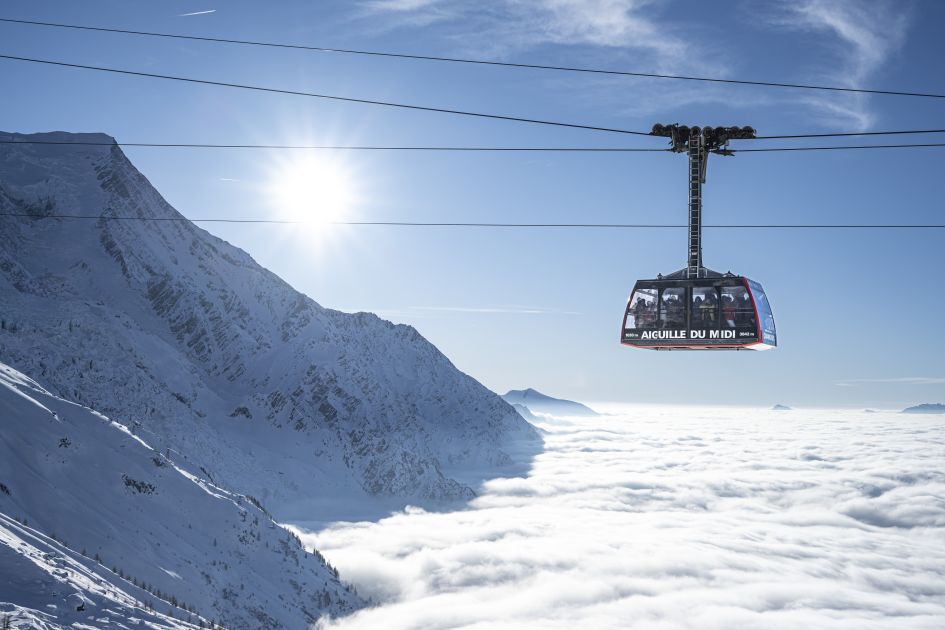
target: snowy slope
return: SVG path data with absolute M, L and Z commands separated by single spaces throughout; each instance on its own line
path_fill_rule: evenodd
M 115 623 L 130 623 L 130 618 L 150 615 L 134 602 L 150 603 L 157 612 L 198 623 L 216 620 L 231 628 L 304 628 L 321 614 L 342 615 L 362 606 L 362 600 L 344 587 L 322 558 L 303 551 L 294 535 L 279 526 L 249 498 L 227 492 L 182 471 L 125 427 L 91 410 L 53 396 L 20 373 L 0 363 L 0 617 L 17 605 L 19 616 L 67 626 L 75 621 L 102 628 L 97 619 L 115 618 Z M 156 616 L 157 627 L 176 627 L 172 618 Z
M 227 487 L 254 495 L 278 515 L 303 515 L 337 497 L 391 496 L 412 499 L 470 498 L 472 490 L 449 477 L 450 467 L 494 467 L 509 462 L 501 444 L 511 437 L 538 439 L 533 429 L 497 396 L 457 369 L 412 327 L 392 324 L 367 313 L 347 314 L 323 308 L 258 265 L 245 253 L 186 221 L 78 221 L 38 218 L 50 214 L 78 214 L 115 217 L 180 218 L 115 146 L 0 145 L 0 212 L 26 214 L 27 218 L 0 217 L 0 359 L 42 382 L 59 395 L 141 427 L 141 434 L 159 450 L 171 449 L 178 462 Z M 60 142 L 112 140 L 106 135 L 53 133 L 29 137 Z M 27 136 L 0 134 L 17 140 Z
M 167 602 L 159 601 L 148 593 L 132 588 L 138 597 L 122 589 L 122 584 L 109 582 L 117 576 L 97 563 L 65 548 L 59 543 L 0 513 L 0 628 L 31 630 L 61 630 L 78 627 L 103 627 L 123 630 L 143 626 L 163 630 L 174 630 L 196 627 L 201 620 L 206 626 L 210 620 L 200 619 L 196 616 L 176 609 L 172 618 L 168 613 L 174 608 Z

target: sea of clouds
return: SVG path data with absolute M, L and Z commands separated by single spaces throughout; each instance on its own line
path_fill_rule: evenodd
M 376 522 L 337 523 L 302 537 L 319 548 L 361 592 L 379 604 L 350 617 L 321 624 L 331 630 L 371 628 L 654 628 L 659 629 L 812 628 L 945 628 L 945 417 L 880 413 L 640 407 L 616 409 L 598 418 L 545 419 L 546 445 L 526 477 L 489 480 L 466 510 L 438 513 L 411 508 Z

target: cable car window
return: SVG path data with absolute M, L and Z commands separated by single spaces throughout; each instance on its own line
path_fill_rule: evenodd
M 741 296 L 739 292 L 745 293 L 745 289 L 741 287 L 723 287 L 721 290 L 721 298 L 720 302 L 721 310 L 721 324 L 722 328 L 736 328 L 739 311 L 739 305 L 741 301 Z
M 764 291 L 760 284 L 750 280 L 750 285 L 760 319 L 763 336 L 767 342 L 776 341 L 776 330 L 772 310 Z
M 755 316 L 755 309 L 752 303 L 751 298 L 747 289 L 743 287 L 733 287 L 732 291 L 735 307 L 735 322 L 737 328 L 744 328 L 757 329 L 757 322 Z
M 686 301 L 686 288 L 667 288 L 661 290 L 661 296 L 658 327 L 663 328 L 686 328 Z
M 630 329 L 637 328 L 655 328 L 657 319 L 657 289 L 640 289 L 635 291 L 628 307 L 626 323 L 626 328 Z
M 717 289 L 713 287 L 706 288 L 693 288 L 693 295 L 691 307 L 691 328 L 700 329 L 717 329 L 719 320 L 719 306 Z

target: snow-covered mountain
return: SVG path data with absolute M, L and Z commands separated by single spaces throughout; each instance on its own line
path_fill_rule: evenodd
M 43 383 L 56 394 L 138 427 L 139 435 L 178 464 L 222 486 L 255 496 L 277 516 L 310 518 L 334 497 L 394 496 L 409 499 L 452 499 L 472 497 L 472 489 L 450 478 L 450 468 L 492 467 L 509 463 L 502 445 L 511 438 L 539 440 L 533 428 L 496 395 L 462 372 L 411 327 L 392 324 L 368 313 L 347 314 L 322 307 L 256 263 L 245 253 L 181 218 L 116 146 L 82 146 L 74 142 L 113 142 L 106 134 L 0 134 L 0 138 L 65 143 L 53 145 L 0 144 L 0 214 L 0 227 L 0 360 Z M 99 215 L 110 219 L 82 220 L 44 218 L 50 215 Z
M 292 533 L 278 526 L 253 498 L 227 492 L 180 469 L 127 428 L 91 410 L 58 398 L 19 372 L 0 363 L 0 621 L 7 615 L 13 628 L 102 627 L 101 620 L 109 620 L 108 627 L 132 627 L 134 618 L 149 621 L 157 627 L 194 627 L 214 621 L 230 628 L 303 628 L 324 614 L 340 615 L 361 607 L 365 602 L 339 582 L 337 574 L 320 556 L 307 553 Z
M 511 390 L 502 396 L 505 401 L 516 406 L 522 405 L 532 412 L 563 416 L 594 416 L 599 415 L 594 410 L 580 403 L 569 400 L 554 398 L 530 388 L 522 390 Z

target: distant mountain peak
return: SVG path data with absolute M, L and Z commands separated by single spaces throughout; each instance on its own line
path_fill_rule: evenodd
M 570 415 L 577 416 L 595 416 L 599 414 L 583 404 L 573 401 L 551 397 L 532 388 L 528 388 L 520 390 L 511 390 L 501 397 L 510 404 L 523 406 L 533 412 L 564 416 Z
M 925 403 L 917 405 L 902 410 L 902 413 L 921 414 L 945 414 L 945 404 L 939 403 Z
M 530 398 L 550 400 L 557 400 L 538 391 L 532 388 L 528 388 L 521 390 L 511 390 L 502 396 L 520 396 Z

